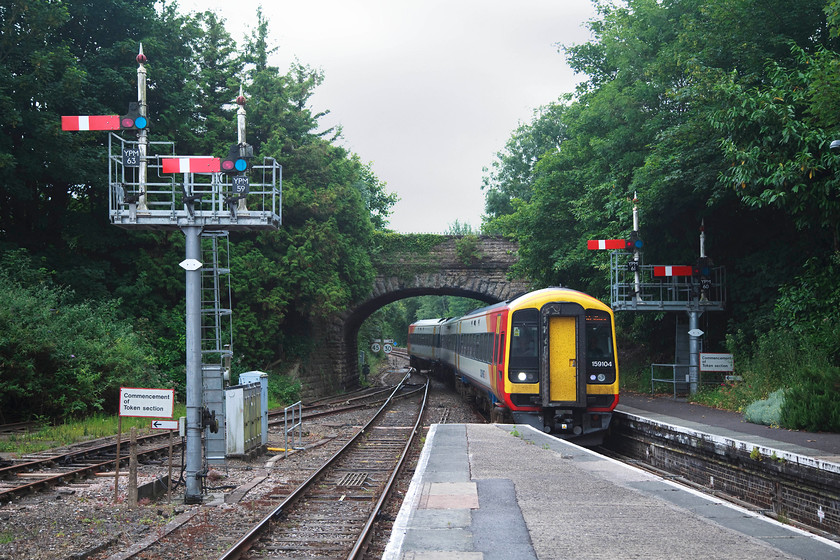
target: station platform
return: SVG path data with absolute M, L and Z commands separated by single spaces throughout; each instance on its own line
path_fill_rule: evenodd
M 515 425 L 437 424 L 430 428 L 415 474 L 395 523 L 383 558 L 393 560 L 526 560 L 642 558 L 646 559 L 729 558 L 764 560 L 785 558 L 840 559 L 840 545 L 757 514 L 600 455 L 527 426 Z
M 659 421 L 672 425 L 680 426 L 690 431 L 695 431 L 740 441 L 759 447 L 765 447 L 813 458 L 820 461 L 831 462 L 840 464 L 840 433 L 817 433 L 777 428 L 746 422 L 741 414 L 690 403 L 667 396 L 657 396 L 639 393 L 622 393 L 616 411 L 645 417 L 650 421 Z

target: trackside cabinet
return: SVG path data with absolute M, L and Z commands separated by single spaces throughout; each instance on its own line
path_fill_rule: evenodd
M 239 379 L 240 384 L 260 384 L 261 408 L 261 443 L 265 446 L 268 442 L 267 434 L 268 432 L 268 374 L 260 371 L 251 371 L 240 374 Z
M 243 457 L 256 451 L 262 446 L 261 430 L 262 420 L 261 393 L 259 384 L 232 386 L 225 391 L 226 417 L 226 456 L 231 457 Z

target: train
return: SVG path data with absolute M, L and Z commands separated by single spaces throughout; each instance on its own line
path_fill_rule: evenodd
M 607 431 L 619 397 L 619 375 L 616 346 L 614 315 L 610 307 L 594 297 L 573 289 L 554 287 L 534 291 L 497 304 L 477 309 L 461 317 L 418 320 L 409 326 L 407 345 L 411 367 L 430 370 L 453 381 L 461 395 L 474 400 L 490 414 L 491 421 L 530 425 L 540 430 L 588 445 L 599 445 Z

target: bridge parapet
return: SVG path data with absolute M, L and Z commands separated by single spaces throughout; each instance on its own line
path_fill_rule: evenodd
M 518 261 L 518 244 L 501 237 L 468 235 L 451 236 L 422 234 L 416 235 L 385 234 L 380 236 L 380 244 L 372 259 L 378 274 L 370 298 L 376 299 L 390 293 L 398 294 L 405 291 L 430 290 L 425 293 L 439 293 L 443 295 L 459 295 L 490 302 L 502 301 L 527 289 L 527 282 L 509 279 L 510 268 Z M 392 300 L 410 297 L 403 295 Z

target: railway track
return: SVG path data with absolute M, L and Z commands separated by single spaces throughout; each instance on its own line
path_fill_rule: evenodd
M 21 422 L 4 424 L 0 424 L 0 437 L 7 437 L 25 434 L 35 431 L 39 428 L 40 424 L 33 421 Z
M 425 407 L 428 383 L 424 387 L 422 399 L 396 399 L 409 374 L 371 420 L 342 448 L 218 559 L 223 560 L 296 557 L 327 558 L 359 558 L 363 552 L 373 523 L 386 499 L 416 433 Z
M 39 491 L 72 481 L 92 476 L 100 472 L 114 469 L 116 464 L 116 440 L 103 443 L 99 441 L 92 445 L 76 446 L 72 450 L 50 454 L 43 453 L 32 460 L 16 463 L 0 468 L 0 503 L 10 500 L 18 496 Z M 138 437 L 138 460 L 142 462 L 169 452 L 168 434 L 153 434 Z M 121 464 L 128 461 L 130 452 L 128 445 L 123 440 L 120 451 Z
M 351 394 L 322 401 L 308 405 L 302 406 L 302 414 L 300 419 L 304 420 L 333 415 L 349 411 L 368 408 L 381 404 L 396 387 L 396 385 L 386 387 L 365 389 Z M 269 427 L 285 423 L 284 409 L 269 410 Z

